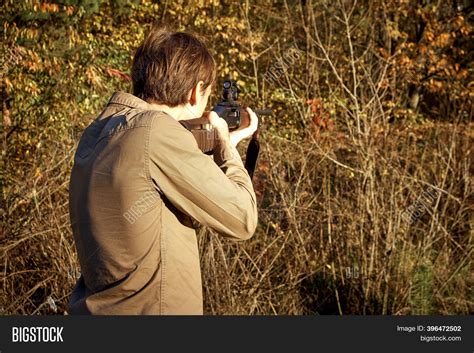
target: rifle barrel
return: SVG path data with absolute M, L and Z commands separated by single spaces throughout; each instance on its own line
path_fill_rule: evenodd
M 253 111 L 258 115 L 272 115 L 273 113 L 271 109 L 257 109 Z

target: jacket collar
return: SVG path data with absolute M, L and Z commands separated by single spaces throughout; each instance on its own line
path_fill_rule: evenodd
M 113 104 L 117 104 L 127 106 L 133 108 L 144 110 L 160 110 L 160 109 L 133 95 L 125 92 L 115 92 L 109 100 L 108 105 Z

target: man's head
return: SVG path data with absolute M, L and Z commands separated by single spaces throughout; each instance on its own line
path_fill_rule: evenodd
M 185 106 L 196 116 L 202 116 L 216 76 L 216 68 L 215 63 L 208 49 L 198 38 L 191 34 L 183 32 L 174 32 L 165 27 L 158 27 L 154 26 L 151 30 L 134 56 L 132 72 L 133 88 L 134 95 L 152 104 L 162 104 L 170 107 Z

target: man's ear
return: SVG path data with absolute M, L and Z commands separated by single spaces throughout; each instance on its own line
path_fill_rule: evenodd
M 199 81 L 195 87 L 194 86 L 190 93 L 189 102 L 191 106 L 196 105 L 198 101 L 198 95 L 202 96 L 205 94 L 205 90 L 203 89 L 204 85 L 204 83 L 203 81 Z
M 197 98 L 199 83 L 198 84 L 198 85 L 194 87 L 193 88 L 190 93 L 189 98 L 188 100 L 190 105 L 192 106 L 197 104 Z

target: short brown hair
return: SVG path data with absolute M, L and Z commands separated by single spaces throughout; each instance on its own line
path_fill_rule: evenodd
M 171 107 L 187 103 L 189 91 L 195 87 L 199 81 L 204 81 L 204 89 L 214 83 L 216 74 L 215 62 L 211 54 L 202 41 L 192 34 L 184 32 L 171 31 L 165 26 L 153 26 L 142 44 L 137 50 L 134 57 L 132 71 L 133 91 L 134 95 L 150 103 L 165 104 Z

